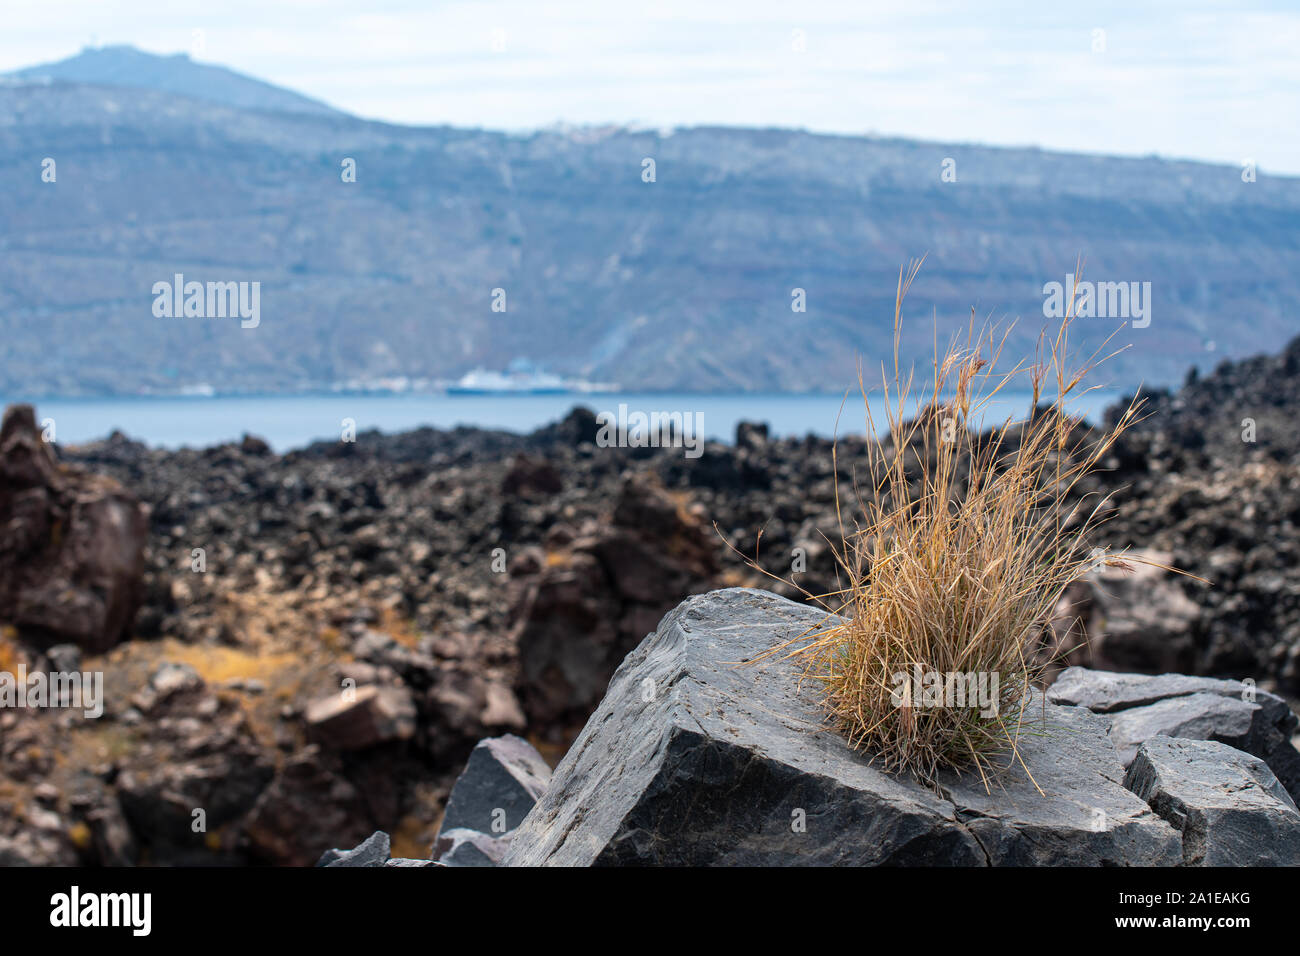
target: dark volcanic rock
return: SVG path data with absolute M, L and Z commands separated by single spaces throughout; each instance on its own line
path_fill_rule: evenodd
M 1081 663 L 1098 669 L 1166 673 L 1184 671 L 1195 665 L 1195 629 L 1201 610 L 1173 580 L 1173 575 L 1159 567 L 1133 561 L 1131 570 L 1104 567 L 1077 581 L 1058 613 L 1058 622 L 1080 628 L 1079 641 L 1083 660 L 1072 659 L 1069 663 Z M 1173 560 L 1170 554 L 1140 552 L 1150 560 L 1166 565 Z
M 205 693 L 182 668 L 151 677 L 157 647 L 137 641 L 120 644 L 105 671 L 120 681 L 101 725 L 78 734 L 78 747 L 114 746 L 84 800 L 49 836 L 31 837 L 31 789 L 41 783 L 80 793 L 72 768 L 52 766 L 72 728 L 50 715 L 0 713 L 0 772 L 20 790 L 0 811 L 0 836 L 32 859 L 172 863 L 188 860 L 198 837 L 182 826 L 185 805 L 212 802 L 207 780 L 230 773 L 238 796 L 209 861 L 310 864 L 326 845 L 354 845 L 376 829 L 410 833 L 408 820 L 420 820 L 419 840 L 429 841 L 447 793 L 477 740 L 512 730 L 562 747 L 591 714 L 619 663 L 682 597 L 723 584 L 760 583 L 744 556 L 816 594 L 835 590 L 836 499 L 849 502 L 866 457 L 862 438 L 821 439 L 780 437 L 750 423 L 737 428 L 734 446 L 710 442 L 697 460 L 679 450 L 597 448 L 595 415 L 577 408 L 565 420 L 527 435 L 463 428 L 384 435 L 372 432 L 280 455 L 253 439 L 206 449 L 151 449 L 122 435 L 57 451 L 60 467 L 26 422 L 0 468 L 0 624 L 18 623 L 18 640 L 0 626 L 0 657 L 76 670 L 69 647 L 101 588 L 73 581 L 75 601 L 53 600 L 47 565 L 69 539 L 68 489 L 109 487 L 73 467 L 109 474 L 144 502 L 149 536 L 137 635 L 192 646 L 185 655 L 212 683 Z M 1212 586 L 1179 575 L 1107 579 L 1109 569 L 1072 588 L 1063 617 L 1083 622 L 1050 645 L 1072 663 L 1253 678 L 1260 687 L 1253 703 L 1217 685 L 1108 706 L 1130 748 L 1152 733 L 1206 734 L 1258 752 L 1292 793 L 1300 792 L 1300 756 L 1287 745 L 1286 705 L 1263 690 L 1300 696 L 1300 341 L 1283 356 L 1229 364 L 1178 392 L 1157 395 L 1151 419 L 1122 439 L 1078 493 L 1108 497 L 1116 515 L 1089 545 L 1158 549 Z M 305 712 L 346 680 L 410 696 L 415 723 L 369 720 L 369 699 L 348 716 L 369 744 L 347 749 L 313 740 Z M 209 710 L 214 693 L 247 710 L 251 726 L 215 748 L 187 727 L 227 721 Z M 251 811 L 243 810 L 264 775 L 242 776 L 234 765 L 274 769 Z M 25 625 L 5 615 L 16 587 L 33 613 Z M 72 847 L 70 823 L 90 826 L 93 848 Z M 154 768 L 165 763 L 188 768 L 172 780 Z M 1257 443 L 1242 437 L 1246 417 L 1257 423 Z M 130 806 L 128 833 L 111 824 Z M 206 556 L 205 574 L 192 563 L 199 548 Z
M 1300 753 L 1291 741 L 1300 721 L 1283 699 L 1242 682 L 1168 674 L 1158 676 L 1119 674 L 1076 667 L 1065 670 L 1045 694 L 1054 703 L 1083 707 L 1111 718 L 1110 735 L 1124 765 L 1129 767 L 1142 742 L 1159 735 L 1221 742 L 1264 760 L 1293 798 L 1300 798 Z
M 1142 743 L 1125 779 L 1125 784 L 1182 834 L 1185 866 L 1300 866 L 1300 815 L 1294 802 L 1264 762 L 1259 759 L 1221 743 L 1156 736 Z
M 579 411 L 530 437 L 471 429 L 359 435 L 356 443 L 330 442 L 281 456 L 252 440 L 205 449 L 155 450 L 121 436 L 58 451 L 61 458 L 123 482 L 147 502 L 149 545 L 138 634 L 191 647 L 175 657 L 191 664 L 155 673 L 158 645 L 129 641 L 112 658 L 104 737 L 126 750 L 103 765 L 78 819 L 93 828 L 96 807 L 125 806 L 133 837 L 100 854 L 73 848 L 64 825 L 49 862 L 78 851 L 91 863 L 135 846 L 136 861 L 311 864 L 326 845 L 353 845 L 377 829 L 411 831 L 430 842 L 449 790 L 477 740 L 530 726 L 514 689 L 522 686 L 512 607 L 537 584 L 534 626 L 554 636 L 563 659 L 554 664 L 561 722 L 533 716 L 532 732 L 563 744 L 594 708 L 619 660 L 689 589 L 711 585 L 719 543 L 683 491 L 623 492 L 630 451 L 616 448 L 594 453 L 592 413 Z M 66 739 L 56 720 L 26 719 L 0 729 L 0 771 L 25 789 L 47 780 L 70 792 L 72 769 L 55 776 L 47 764 Z M 234 742 L 198 753 L 214 694 L 247 711 L 249 723 Z M 193 834 L 184 814 L 218 805 L 204 781 L 229 773 L 239 800 L 216 832 Z M 19 654 L 32 667 L 73 662 L 67 637 L 43 651 L 0 630 L 0 659 Z M 0 809 L 0 837 L 15 837 L 30 825 L 21 810 Z M 14 476 L 45 474 L 21 463 L 51 458 L 47 447 L 28 444 L 34 455 L 13 455 Z M 613 514 L 621 501 L 626 515 L 667 519 L 646 529 L 617 524 Z M 59 525 L 28 529 L 47 551 Z M 586 575 L 573 598 L 564 579 L 568 572 Z M 173 780 L 155 767 L 173 764 L 187 769 Z M 357 691 L 351 702 L 338 693 L 347 679 Z M 24 852 L 40 852 L 50 841 L 28 841 Z M 643 468 L 633 486 L 655 481 Z M 14 806 L 31 805 L 20 792 Z
M 146 521 L 137 499 L 114 480 L 59 465 L 37 427 L 33 408 L 18 404 L 7 409 L 0 430 L 0 619 L 15 625 L 22 634 L 50 643 L 71 642 L 94 654 L 108 649 L 125 637 L 142 600 Z
M 440 829 L 440 834 L 455 829 L 464 829 L 499 836 L 517 828 L 551 780 L 551 770 L 539 753 L 526 741 L 512 734 L 481 741 L 471 753 L 465 769 L 453 787 Z
M 519 453 L 510 461 L 501 488 L 502 494 L 508 497 L 541 498 L 557 494 L 563 489 L 563 480 L 553 464 L 545 459 Z
M 1175 582 L 1198 607 L 1199 616 L 1190 630 L 1195 655 L 1187 670 L 1217 676 L 1248 676 L 1300 698 L 1300 428 L 1300 339 L 1296 338 L 1282 354 L 1221 363 L 1209 377 L 1191 376 L 1181 390 L 1156 392 L 1144 412 L 1145 419 L 1119 441 L 1108 473 L 1097 476 L 1098 482 L 1115 495 L 1116 514 L 1101 530 L 1108 544 L 1159 549 L 1173 555 L 1173 566 L 1209 581 L 1209 587 L 1187 577 Z M 1165 668 L 1135 660 L 1119 666 L 1141 670 Z M 1119 406 L 1108 413 L 1113 421 Z
M 1034 704 L 1026 718 L 1031 735 L 1020 738 L 1021 756 L 1046 794 L 1038 794 L 1018 767 L 1001 774 L 990 797 L 975 779 L 943 779 L 941 796 L 905 777 L 886 775 L 832 733 L 819 729 L 823 718 L 810 687 L 798 688 L 795 664 L 780 660 L 737 666 L 824 621 L 823 613 L 758 590 L 728 589 L 685 600 L 621 665 L 598 709 L 556 770 L 551 785 L 513 837 L 506 865 L 667 864 L 840 864 L 977 865 L 1014 863 L 1150 865 L 1177 862 L 1181 853 L 1178 835 L 1118 782 L 1123 772 L 1105 735 L 1106 721 L 1081 709 Z
M 494 867 L 500 865 L 510 844 L 511 834 L 507 833 L 497 837 L 475 830 L 460 828 L 441 831 L 434 843 L 433 859 L 443 865 L 463 867 Z
M 435 867 L 445 865 L 437 861 L 405 858 L 396 858 L 387 860 L 383 865 L 386 867 L 415 868 Z
M 329 849 L 324 852 L 316 865 L 327 867 L 377 867 L 386 865 L 390 858 L 390 836 L 382 831 L 376 831 L 362 843 L 351 850 Z
M 1205 693 L 1244 700 L 1253 693 L 1250 686 L 1236 681 L 1168 673 L 1154 676 L 1134 673 L 1120 673 L 1077 667 L 1064 671 L 1045 692 L 1050 702 L 1070 706 L 1083 706 L 1094 712 L 1107 714 L 1155 703 L 1165 699 Z M 1254 690 L 1255 700 L 1284 720 L 1285 702 L 1271 693 Z
M 274 755 L 262 748 L 239 705 L 210 692 L 187 667 L 165 664 L 159 667 L 146 691 L 151 700 L 148 746 L 130 750 L 116 762 L 115 788 L 126 820 L 155 859 L 165 859 L 177 863 L 204 864 L 239 862 L 226 846 L 208 841 L 251 811 L 275 774 Z
M 1215 694 L 1201 693 L 1164 700 L 1142 707 L 1116 713 L 1111 718 L 1111 736 L 1122 761 L 1127 767 L 1134 758 L 1140 744 L 1150 738 L 1158 735 L 1203 740 L 1215 740 L 1248 752 L 1265 749 L 1260 738 L 1268 729 L 1260 707 L 1242 700 L 1225 697 Z
M 255 861 L 283 866 L 308 866 L 320 855 L 322 847 L 337 841 L 362 841 L 369 829 L 365 822 L 369 817 L 363 793 L 339 773 L 336 755 L 322 752 L 314 745 L 290 758 L 261 796 L 245 822 L 244 829 Z
M 334 694 L 310 703 L 307 712 L 307 724 L 312 735 L 324 744 L 341 749 L 362 749 L 389 741 L 409 739 L 416 731 L 416 708 L 406 687 L 364 686 L 347 693 Z
M 582 720 L 594 709 L 618 663 L 683 595 L 710 586 L 719 570 L 715 544 L 699 518 L 686 512 L 653 475 L 634 475 L 623 481 L 610 524 L 596 525 L 589 534 L 573 542 L 568 558 L 546 567 L 528 586 L 516 609 L 512 637 L 519 654 L 518 694 L 529 719 L 548 728 Z

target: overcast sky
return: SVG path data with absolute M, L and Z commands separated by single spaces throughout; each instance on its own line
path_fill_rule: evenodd
M 224 0 L 5 0 L 0 15 L 0 71 L 65 58 L 89 44 L 129 43 L 157 53 L 184 52 L 300 91 L 362 116 L 400 122 L 524 129 L 555 124 L 758 125 L 1131 155 L 1152 154 L 1233 163 L 1254 159 L 1262 172 L 1300 172 L 1300 3 L 1181 0 L 1136 3 L 934 2 L 930 0 L 478 0 Z

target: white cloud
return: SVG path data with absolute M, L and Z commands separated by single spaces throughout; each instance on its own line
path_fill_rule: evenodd
M 1104 0 L 1085 10 L 1053 4 L 837 0 L 664 0 L 644 4 L 590 0 L 509 0 L 431 3 L 427 0 L 231 0 L 216 9 L 192 0 L 140 0 L 111 4 L 85 0 L 7 0 L 0 50 L 0 70 L 68 56 L 87 43 L 130 43 L 159 53 L 189 50 L 193 29 L 204 30 L 207 59 L 303 92 L 364 116 L 394 121 L 522 129 L 563 121 L 573 123 L 640 122 L 660 126 L 720 123 L 882 133 L 923 138 L 1139 155 L 1152 153 L 1233 163 L 1252 156 L 1264 171 L 1300 172 L 1300 93 L 1300 12 L 1284 2 L 1256 3 L 1245 13 L 1232 1 L 1174 0 L 1141 5 Z M 1093 29 L 1105 30 L 1106 52 L 1092 53 Z M 806 53 L 791 50 L 794 30 L 806 35 Z M 505 52 L 492 52 L 493 30 L 504 31 Z

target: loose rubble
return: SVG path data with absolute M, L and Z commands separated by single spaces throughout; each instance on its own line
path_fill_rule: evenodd
M 525 735 L 554 762 L 603 698 L 619 663 L 682 598 L 729 585 L 761 585 L 798 598 L 798 588 L 762 577 L 747 558 L 814 594 L 834 591 L 835 491 L 848 501 L 864 460 L 864 440 L 813 438 L 776 438 L 758 424 L 741 424 L 731 445 L 709 442 L 698 460 L 671 449 L 597 448 L 595 416 L 585 408 L 527 436 L 472 429 L 360 435 L 278 455 L 256 438 L 205 449 L 153 450 L 120 434 L 75 448 L 44 443 L 31 408 L 10 408 L 0 429 L 0 670 L 103 672 L 106 712 L 92 721 L 65 710 L 0 710 L 0 857 L 37 863 L 190 863 L 310 865 L 328 845 L 355 845 L 377 830 L 389 832 L 404 859 L 428 856 L 455 777 L 479 740 L 507 733 Z M 1105 567 L 1070 589 L 1044 639 L 1044 653 L 1061 652 L 1060 665 L 1201 675 L 1227 682 L 1099 710 L 1125 762 L 1159 733 L 1219 740 L 1260 756 L 1293 796 L 1300 788 L 1287 704 L 1300 696 L 1300 435 L 1299 339 L 1281 355 L 1227 364 L 1176 392 L 1156 394 L 1150 418 L 1123 438 L 1078 493 L 1106 496 L 1114 514 L 1095 544 L 1133 548 L 1211 583 L 1142 567 L 1132 578 Z M 488 833 L 490 857 L 504 853 L 502 836 Z M 1244 439 L 1244 418 L 1255 419 L 1254 442 Z M 460 846 L 488 846 L 460 834 Z

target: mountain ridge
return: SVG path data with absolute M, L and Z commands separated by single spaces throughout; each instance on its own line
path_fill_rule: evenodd
M 8 83 L 65 83 L 155 90 L 246 109 L 340 115 L 340 111 L 320 101 L 292 90 L 251 77 L 217 64 L 199 63 L 183 52 L 169 55 L 149 54 L 127 44 L 87 47 L 77 54 L 62 60 L 19 69 L 2 75 Z
M 1300 180 L 1267 176 L 1246 184 L 1236 169 L 1191 161 L 1111 157 L 771 129 L 586 127 L 518 133 L 389 124 L 336 112 L 265 112 L 155 90 L 59 82 L 0 85 L 0 185 L 0 394 L 28 396 L 182 391 L 202 384 L 221 392 L 298 391 L 381 378 L 445 379 L 526 356 L 561 374 L 662 391 L 837 391 L 854 383 L 858 355 L 870 369 L 891 353 L 893 295 L 900 265 L 926 252 L 929 257 L 909 300 L 904 345 L 909 357 L 929 354 L 935 313 L 944 338 L 977 314 L 1021 319 L 1010 345 L 1028 352 L 1043 325 L 1043 284 L 1062 281 L 1082 253 L 1085 280 L 1151 281 L 1155 306 L 1149 329 L 1124 328 L 1115 344 L 1132 346 L 1111 369 L 1123 381 L 1176 382 L 1189 368 L 1280 347 L 1294 334 L 1300 249 Z M 197 281 L 261 281 L 264 320 L 254 331 L 212 320 L 155 319 L 150 288 L 179 272 Z M 1080 328 L 1082 346 L 1097 344 L 1123 322 L 1097 319 Z M 45 157 L 58 160 L 57 183 L 40 181 Z M 341 162 L 356 160 L 357 182 L 342 182 Z M 507 312 L 492 312 L 493 289 L 505 289 Z M 956 162 L 956 182 L 941 181 L 945 158 Z M 804 289 L 807 312 L 791 311 L 795 289 Z M 645 159 L 655 159 L 655 182 L 642 181 Z

